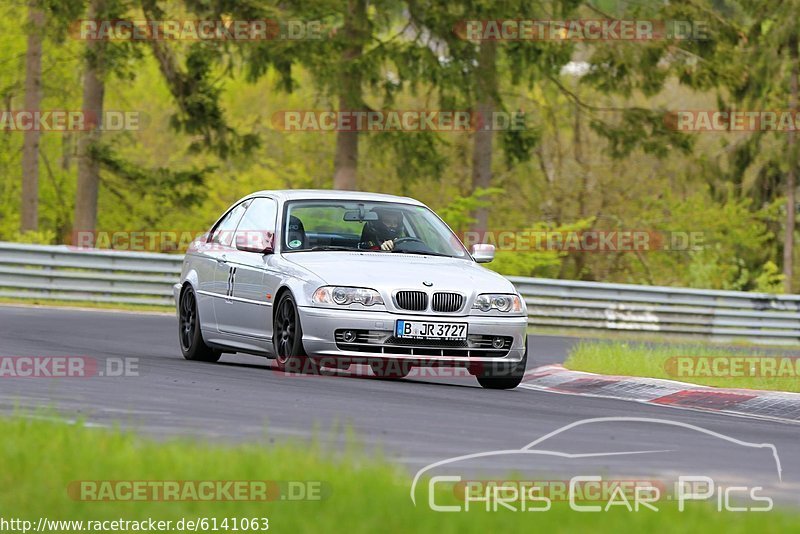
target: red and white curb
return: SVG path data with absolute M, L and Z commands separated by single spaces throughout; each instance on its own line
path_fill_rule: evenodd
M 603 375 L 569 370 L 560 365 L 547 365 L 526 372 L 520 388 L 566 394 L 634 401 L 664 406 L 745 416 L 787 422 L 800 423 L 800 393 L 793 393 L 709 387 L 663 379 Z

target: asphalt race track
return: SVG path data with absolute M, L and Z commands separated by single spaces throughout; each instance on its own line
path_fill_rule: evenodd
M 317 439 L 334 451 L 344 443 L 342 428 L 349 425 L 367 450 L 380 450 L 389 460 L 406 466 L 411 473 L 426 465 L 453 456 L 500 449 L 518 449 L 544 435 L 576 421 L 602 417 L 653 418 L 692 425 L 746 442 L 774 444 L 783 469 L 782 494 L 797 506 L 800 486 L 800 426 L 788 424 L 654 406 L 617 400 L 589 398 L 519 389 L 511 391 L 483 391 L 471 377 L 434 378 L 418 377 L 395 381 L 371 378 L 368 373 L 340 373 L 329 376 L 288 377 L 272 370 L 268 360 L 251 356 L 225 355 L 216 365 L 184 361 L 177 346 L 177 319 L 165 315 L 0 306 L 0 356 L 84 356 L 96 359 L 102 369 L 106 360 L 128 359 L 138 365 L 137 376 L 76 378 L 0 378 L 0 409 L 5 415 L 48 406 L 67 418 L 81 418 L 91 425 L 110 426 L 118 424 L 161 439 L 177 435 L 225 441 L 257 440 L 276 441 Z M 577 453 L 616 449 L 628 451 L 678 451 L 669 458 L 612 456 L 605 459 L 607 470 L 654 476 L 682 467 L 724 477 L 732 483 L 774 477 L 768 462 L 748 461 L 743 447 L 671 425 L 648 422 L 622 422 L 581 426 L 554 440 L 558 446 Z M 529 367 L 562 361 L 575 338 L 530 336 Z M 482 467 L 500 471 L 516 467 L 512 459 Z M 552 472 L 560 468 L 556 460 L 547 466 Z

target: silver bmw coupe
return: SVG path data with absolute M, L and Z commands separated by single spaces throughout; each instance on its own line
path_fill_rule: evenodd
M 469 252 L 446 224 L 430 209 L 414 199 L 380 194 L 341 191 L 291 190 L 257 192 L 238 201 L 217 221 L 209 232 L 193 242 L 185 257 L 180 282 L 173 287 L 178 310 L 180 347 L 186 360 L 217 361 L 223 353 L 246 353 L 273 358 L 279 371 L 313 372 L 321 367 L 345 369 L 355 362 L 370 365 L 375 375 L 387 378 L 404 378 L 413 367 L 433 366 L 444 369 L 467 368 L 485 388 L 511 389 L 521 382 L 527 363 L 526 335 L 527 313 L 523 299 L 508 280 L 478 264 L 492 261 L 495 247 L 478 243 Z

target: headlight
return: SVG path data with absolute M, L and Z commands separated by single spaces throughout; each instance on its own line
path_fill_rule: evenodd
M 476 299 L 472 309 L 477 309 L 484 312 L 489 312 L 493 309 L 503 312 L 514 312 L 518 313 L 522 311 L 522 303 L 520 297 L 514 294 L 481 294 Z
M 374 289 L 336 286 L 324 286 L 317 289 L 312 297 L 312 302 L 316 304 L 330 305 L 332 304 L 346 306 L 354 303 L 369 307 L 375 305 L 383 305 L 384 301 L 378 292 Z

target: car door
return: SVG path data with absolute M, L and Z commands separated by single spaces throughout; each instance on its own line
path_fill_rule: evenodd
M 278 286 L 279 278 L 277 271 L 272 267 L 272 255 L 261 252 L 235 250 L 227 256 L 228 265 L 233 271 L 231 286 L 230 306 L 225 307 L 230 313 L 220 325 L 226 332 L 264 340 L 268 340 L 271 334 L 271 316 L 272 298 Z M 238 238 L 251 239 L 258 233 L 258 237 L 269 236 L 269 240 L 274 239 L 277 214 L 277 203 L 274 199 L 265 197 L 251 199 L 235 233 L 233 242 L 235 247 Z
M 213 229 L 209 238 L 209 257 L 215 260 L 213 283 L 209 287 L 208 291 L 212 299 L 217 328 L 220 331 L 226 331 L 225 323 L 229 321 L 232 305 L 230 288 L 232 279 L 235 273 L 229 262 L 235 252 L 233 242 L 235 231 L 249 203 L 245 201 L 232 208 Z
M 217 327 L 214 309 L 214 295 L 212 291 L 214 284 L 217 263 L 216 258 L 215 245 L 209 242 L 210 233 L 192 243 L 192 249 L 187 252 L 187 262 L 185 263 L 183 276 L 186 277 L 190 271 L 196 272 L 197 294 L 197 302 L 200 324 L 204 332 L 216 331 Z

